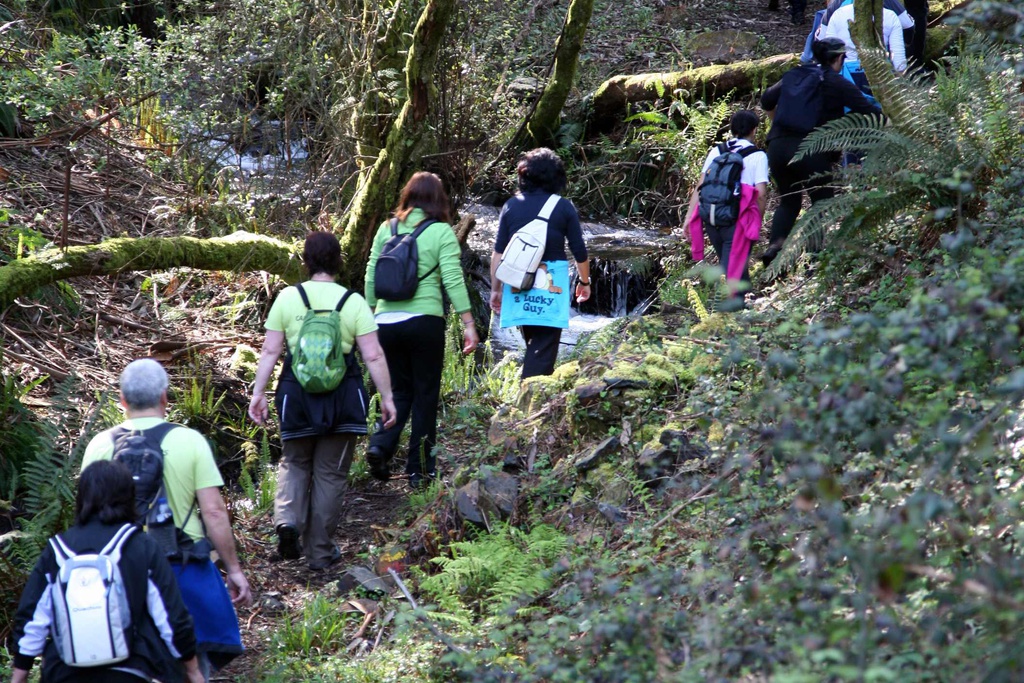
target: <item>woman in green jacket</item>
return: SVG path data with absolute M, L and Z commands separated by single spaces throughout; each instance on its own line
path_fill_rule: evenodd
M 420 489 L 436 476 L 435 446 L 440 388 L 445 346 L 445 320 L 442 295 L 442 287 L 464 324 L 464 353 L 471 353 L 479 342 L 460 262 L 461 250 L 450 223 L 450 201 L 438 176 L 425 172 L 416 172 L 403 189 L 393 219 L 381 225 L 374 239 L 365 276 L 365 298 L 374 310 L 381 345 L 384 350 L 391 379 L 397 419 L 393 426 L 379 429 L 370 439 L 366 457 L 372 475 L 383 481 L 390 477 L 390 459 L 396 451 L 405 422 L 411 417 L 411 429 L 406 468 L 411 487 Z M 432 221 L 417 238 L 419 283 L 412 298 L 403 301 L 379 300 L 375 294 L 376 263 L 385 245 L 392 236 L 392 223 L 397 220 L 398 235 L 412 233 L 423 221 Z

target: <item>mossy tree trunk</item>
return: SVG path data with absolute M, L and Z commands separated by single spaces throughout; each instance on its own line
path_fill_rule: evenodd
M 299 253 L 300 245 L 244 232 L 237 232 L 226 237 L 207 239 L 184 237 L 156 238 L 123 238 L 110 240 L 94 245 L 70 247 L 65 251 L 54 249 L 11 262 L 0 268 L 0 310 L 7 307 L 18 297 L 27 295 L 42 286 L 75 277 L 112 275 L 135 271 L 162 270 L 178 267 L 239 272 L 261 270 L 281 276 L 289 282 L 298 281 L 301 276 Z
M 342 281 L 352 288 L 361 288 L 365 266 L 373 236 L 377 228 L 397 200 L 401 187 L 417 169 L 422 158 L 436 149 L 436 142 L 428 132 L 427 115 L 436 96 L 433 82 L 435 69 L 441 45 L 456 8 L 456 0 L 428 0 L 417 23 L 406 63 L 407 98 L 374 164 L 361 173 L 350 211 L 346 217 L 342 239 L 343 262 Z
M 552 74 L 545 87 L 530 119 L 524 127 L 516 146 L 520 148 L 541 146 L 552 144 L 559 126 L 561 112 L 569 95 L 577 70 L 579 56 L 593 10 L 594 0 L 571 0 L 563 29 L 556 43 Z
M 351 4 L 351 8 L 339 7 L 335 11 L 347 22 L 349 16 L 359 16 L 359 29 L 349 34 L 358 37 L 339 46 L 343 53 L 338 63 L 353 62 L 357 67 L 349 77 L 360 84 L 355 90 L 362 93 L 359 103 L 352 112 L 349 121 L 356 143 L 356 162 L 360 169 L 367 168 L 379 154 L 395 116 L 396 103 L 387 94 L 388 81 L 395 80 L 388 75 L 393 72 L 399 73 L 404 65 L 405 38 L 408 34 L 414 14 L 409 2 L 398 0 L 360 0 Z
M 591 133 L 606 131 L 622 121 L 630 105 L 668 103 L 674 100 L 688 102 L 700 100 L 709 101 L 723 97 L 732 92 L 734 97 L 758 91 L 774 83 L 789 69 L 799 64 L 799 55 L 780 54 L 762 59 L 696 68 L 688 71 L 615 76 L 607 80 L 595 91 L 592 102 Z M 940 26 L 928 30 L 925 57 L 928 61 L 938 59 L 947 49 L 955 36 L 955 30 L 950 27 Z M 862 15 L 858 9 L 855 16 Z M 873 45 L 879 44 L 875 38 Z

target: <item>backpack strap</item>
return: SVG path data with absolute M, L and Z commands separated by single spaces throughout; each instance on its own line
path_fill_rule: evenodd
M 729 141 L 723 141 L 716 146 L 720 155 L 726 154 L 732 151 L 729 146 Z
M 764 151 L 759 148 L 753 145 L 744 147 L 744 148 L 735 152 L 741 156 L 741 157 L 745 158 L 757 152 Z
M 147 434 L 151 434 L 156 437 L 156 441 L 162 445 L 164 439 L 170 431 L 180 426 L 179 424 L 165 420 L 158 424 L 145 430 L 140 430 Z
M 76 555 L 65 543 L 58 533 L 51 538 L 49 542 L 54 551 L 56 561 L 58 565 L 58 569 L 62 569 L 67 561 Z
M 340 313 L 348 299 L 353 293 L 353 290 L 347 290 L 341 298 L 336 306 L 335 311 Z
M 301 283 L 297 283 L 296 287 L 306 308 L 308 309 L 312 309 L 307 295 Z
M 561 199 L 561 195 L 553 194 L 549 196 L 538 215 L 538 219 L 545 221 L 548 221 L 556 206 Z
M 122 549 L 124 544 L 137 528 L 134 524 L 125 524 L 118 530 L 104 548 L 98 554 L 109 556 L 114 565 L 117 565 L 120 561 Z
M 398 227 L 399 221 L 397 217 L 392 217 L 389 222 L 390 227 L 392 236 L 397 236 L 398 232 Z

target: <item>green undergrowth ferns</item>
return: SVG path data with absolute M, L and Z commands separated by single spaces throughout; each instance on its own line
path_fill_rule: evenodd
M 464 354 L 462 350 L 464 342 L 462 331 L 463 327 L 458 315 L 453 311 L 448 314 L 446 345 L 441 382 L 441 392 L 445 405 L 462 405 L 488 403 L 492 404 L 511 400 L 518 390 L 521 367 L 516 363 L 513 355 L 509 354 L 496 363 L 490 340 L 484 341 L 475 354 Z
M 291 657 L 302 658 L 318 658 L 337 654 L 347 643 L 345 637 L 345 629 L 351 617 L 340 610 L 337 602 L 317 594 L 313 599 L 305 604 L 300 614 L 288 618 L 285 622 L 274 634 L 271 641 L 271 647 Z
M 277 473 L 271 462 L 270 439 L 265 430 L 258 445 L 250 443 L 244 448 L 245 456 L 238 478 L 238 485 L 249 504 L 254 515 L 259 515 L 267 513 L 273 510 L 277 487 Z
M 567 538 L 549 525 L 537 525 L 526 531 L 507 525 L 497 525 L 488 533 L 482 533 L 475 539 L 453 543 L 447 548 L 450 554 L 432 559 L 441 571 L 422 580 L 419 588 L 437 603 L 439 609 L 455 618 L 473 615 L 496 617 L 515 603 L 518 610 L 523 610 L 538 594 L 551 587 L 550 569 L 567 549 Z
M 601 138 L 581 148 L 586 162 L 576 169 L 567 169 L 571 184 L 570 195 L 584 213 L 617 214 L 623 217 L 662 221 L 681 221 L 688 199 L 688 190 L 696 181 L 709 147 L 719 136 L 724 122 L 726 126 L 733 105 L 726 98 L 711 104 L 674 102 L 664 110 L 638 112 L 627 118 L 628 129 L 624 139 Z
M 73 520 L 77 477 L 85 442 L 77 438 L 83 428 L 88 429 L 98 413 L 94 412 L 83 424 L 73 406 L 76 399 L 77 383 L 66 381 L 59 384 L 51 400 L 53 409 L 50 420 L 32 420 L 8 412 L 6 418 L 12 419 L 16 429 L 1 431 L 3 444 L 25 449 L 17 451 L 3 451 L 10 476 L 8 488 L 0 502 L 14 528 L 0 535 L 0 616 L 0 641 L 9 633 L 19 595 L 17 589 L 21 587 L 50 536 L 70 526 Z M 5 390 L 17 389 L 17 384 L 7 383 Z M 20 455 L 7 460 L 7 453 Z

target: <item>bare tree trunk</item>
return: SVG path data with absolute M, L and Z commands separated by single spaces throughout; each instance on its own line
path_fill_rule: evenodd
M 261 270 L 281 276 L 291 283 L 301 278 L 300 246 L 264 236 L 243 232 L 237 232 L 226 237 L 207 239 L 184 237 L 158 238 L 123 238 L 110 240 L 94 245 L 71 247 L 65 250 L 52 249 L 30 257 L 13 261 L 0 268 L 0 310 L 8 306 L 18 297 L 28 295 L 41 286 L 75 277 L 111 275 L 137 271 L 160 270 L 178 267 L 239 272 Z
M 594 0 L 571 0 L 562 32 L 556 43 L 552 74 L 529 120 L 522 130 L 518 147 L 533 147 L 551 144 L 558 129 L 561 112 L 570 93 L 578 66 L 578 59 L 593 10 Z
M 436 141 L 426 134 L 426 118 L 435 95 L 433 83 L 435 69 L 442 41 L 456 8 L 456 0 L 428 0 L 416 26 L 406 64 L 406 81 L 408 96 L 374 164 L 361 174 L 351 208 L 346 218 L 342 240 L 343 262 L 342 282 L 359 289 L 363 280 L 365 266 L 373 236 L 398 197 L 401 187 L 418 167 L 422 158 L 436 148 Z

